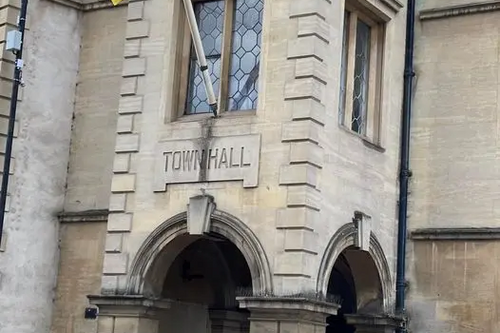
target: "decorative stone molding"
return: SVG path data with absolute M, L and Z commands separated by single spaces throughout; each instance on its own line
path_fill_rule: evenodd
M 341 227 L 331 239 L 326 248 L 320 264 L 320 268 L 318 272 L 316 292 L 323 295 L 327 294 L 329 279 L 330 274 L 340 253 L 347 248 L 351 246 L 356 246 L 356 242 L 358 235 L 358 230 L 353 223 L 348 223 Z M 377 269 L 382 287 L 383 301 L 383 306 L 386 311 L 390 312 L 393 287 L 390 268 L 381 245 L 372 231 L 371 231 L 368 251 L 372 258 Z
M 341 305 L 317 300 L 312 300 L 307 298 L 281 297 L 237 297 L 237 301 L 239 302 L 241 308 L 249 309 L 250 311 L 254 312 L 256 310 L 277 310 L 281 312 L 294 311 L 302 311 L 320 314 L 332 315 L 336 315 Z M 251 314 L 254 318 L 254 314 Z
M 143 296 L 115 296 L 93 295 L 88 295 L 89 303 L 98 307 L 100 316 L 125 317 L 155 318 L 158 310 L 162 310 L 169 309 L 172 303 L 170 300 L 154 299 L 149 299 Z
M 410 232 L 410 238 L 415 241 L 430 241 L 439 240 L 443 241 L 448 240 L 452 241 L 455 240 L 474 241 L 481 240 L 500 240 L 500 228 L 423 228 L 421 229 L 416 229 Z
M 102 290 L 112 291 L 118 288 L 119 277 L 127 275 L 128 265 L 128 255 L 121 254 L 121 246 L 127 234 L 131 232 L 133 224 L 134 196 L 137 184 L 135 157 L 140 150 L 141 136 L 140 121 L 144 106 L 143 97 L 138 91 L 141 80 L 146 74 L 147 64 L 147 58 L 142 51 L 143 42 L 149 37 L 150 23 L 144 16 L 145 0 L 138 1 L 132 0 L 122 4 L 127 6 L 127 14 L 125 46 L 123 57 L 122 80 L 118 110 L 118 115 L 116 131 L 115 156 L 113 166 L 113 172 L 110 201 L 110 213 L 108 221 L 108 233 L 102 281 Z M 97 9 L 97 6 L 104 4 L 104 1 L 97 1 L 87 5 L 82 9 Z M 106 1 L 106 6 L 112 6 L 111 1 Z
M 279 184 L 287 188 L 287 198 L 286 207 L 277 213 L 277 233 L 283 233 L 284 243 L 282 249 L 278 251 L 273 274 L 279 278 L 282 291 L 301 290 L 313 276 L 309 263 L 313 261 L 313 257 L 317 255 L 315 224 L 318 219 L 321 203 L 319 185 L 324 159 L 323 147 L 320 141 L 324 128 L 326 110 L 324 104 L 327 81 L 325 74 L 328 70 L 326 62 L 330 37 L 331 2 L 327 0 L 312 0 L 308 1 L 290 1 L 290 24 L 298 26 L 297 36 L 288 41 L 288 61 L 293 63 L 295 69 L 294 78 L 285 85 L 285 105 L 291 112 L 291 120 L 283 124 L 281 142 L 290 149 L 289 163 L 280 167 Z
M 125 294 L 141 294 L 150 293 L 154 295 L 159 294 L 162 290 L 156 290 L 151 281 L 159 281 L 158 289 L 163 286 L 162 281 L 168 270 L 168 265 L 154 265 L 159 254 L 172 242 L 179 236 L 188 234 L 187 227 L 187 212 L 183 212 L 172 217 L 163 223 L 150 234 L 136 254 L 129 273 Z M 254 294 L 260 294 L 273 291 L 273 286 L 270 265 L 263 247 L 256 236 L 247 225 L 232 215 L 215 209 L 212 214 L 209 232 L 227 239 L 237 246 L 245 258 L 250 270 Z M 173 260 L 177 253 L 169 252 Z
M 62 212 L 58 214 L 58 218 L 60 223 L 76 223 L 99 222 L 107 222 L 108 218 L 109 210 L 86 210 L 88 211 L 72 212 Z
M 469 3 L 461 5 L 447 6 L 436 8 L 429 9 L 420 11 L 419 15 L 419 19 L 423 21 L 431 20 L 454 17 L 468 15 L 491 12 L 500 10 L 500 1 L 496 0 L 490 1 Z

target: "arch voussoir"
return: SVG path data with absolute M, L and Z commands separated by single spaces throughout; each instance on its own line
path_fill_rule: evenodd
M 149 285 L 153 279 L 161 279 L 166 273 L 169 264 L 184 247 L 188 245 L 189 240 L 179 246 L 177 251 L 170 252 L 166 263 L 164 258 L 161 263 L 157 262 L 161 254 L 167 247 L 181 238 L 180 236 L 188 234 L 187 220 L 188 216 L 187 212 L 182 212 L 165 221 L 152 232 L 143 243 L 136 254 L 128 277 L 126 290 L 126 294 L 155 296 L 159 292 Z M 270 265 L 263 247 L 256 236 L 247 225 L 235 217 L 225 212 L 215 209 L 211 215 L 210 232 L 222 236 L 231 242 L 240 250 L 246 261 L 252 277 L 252 290 L 255 295 L 273 291 Z

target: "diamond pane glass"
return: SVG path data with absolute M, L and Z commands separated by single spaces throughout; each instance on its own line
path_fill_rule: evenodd
M 262 24 L 263 0 L 236 0 L 233 22 L 231 53 L 228 86 L 228 110 L 249 110 L 256 109 L 258 96 L 258 79 L 260 63 L 260 52 Z
M 217 95 L 219 91 L 220 79 L 220 62 L 222 46 L 222 36 L 224 17 L 224 0 L 219 0 L 215 1 L 199 2 L 194 3 L 194 8 L 197 21 L 203 46 L 206 56 L 215 94 Z M 186 110 L 188 114 L 205 113 L 210 112 L 207 97 L 203 80 L 194 49 L 192 47 L 189 72 L 188 95 L 187 97 Z
M 349 13 L 345 12 L 344 16 L 343 35 L 342 47 L 341 70 L 340 86 L 339 101 L 339 123 L 343 124 L 344 122 L 345 111 L 346 95 L 347 73 L 348 40 L 349 24 Z
M 358 21 L 356 31 L 356 46 L 353 95 L 353 111 L 352 116 L 351 129 L 356 132 L 361 134 L 365 134 L 368 91 L 369 59 L 371 29 L 368 25 L 361 21 Z

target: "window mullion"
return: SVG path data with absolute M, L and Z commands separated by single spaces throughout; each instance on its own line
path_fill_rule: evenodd
M 366 119 L 365 125 L 366 127 L 366 132 L 368 136 L 373 137 L 376 130 L 375 125 L 376 127 L 377 107 L 377 90 L 373 88 L 378 87 L 377 82 L 378 78 L 377 74 L 378 70 L 379 58 L 378 46 L 380 42 L 379 39 L 379 29 L 374 26 L 371 31 L 370 42 L 369 74 L 368 91 L 368 98 L 367 111 L 365 115 Z
M 222 38 L 223 38 L 221 53 L 221 65 L 219 97 L 220 112 L 227 111 L 228 89 L 229 74 L 231 54 L 232 34 L 233 23 L 234 9 L 234 0 L 225 0 L 225 8 L 223 32 Z
M 356 12 L 351 12 L 349 16 L 349 27 L 348 54 L 347 69 L 346 92 L 345 114 L 344 121 L 344 125 L 350 129 L 351 128 L 353 108 L 353 101 L 354 81 L 355 69 L 356 47 L 356 40 L 357 32 L 356 34 L 357 24 L 358 18 Z

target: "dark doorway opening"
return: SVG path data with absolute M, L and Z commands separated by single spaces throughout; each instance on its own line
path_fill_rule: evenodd
M 348 261 L 343 252 L 341 253 L 336 262 L 330 276 L 328 287 L 328 294 L 340 297 L 341 301 L 341 307 L 338 311 L 337 315 L 334 315 L 327 317 L 327 324 L 326 333 L 354 333 L 356 328 L 347 324 L 344 314 L 351 314 L 356 312 L 356 294 L 355 285 L 350 266 Z
M 173 301 L 173 307 L 167 311 L 164 319 L 160 323 L 160 332 L 185 333 L 225 332 L 228 327 L 239 327 L 238 331 L 244 333 L 249 331 L 248 310 L 239 309 L 236 300 L 236 291 L 242 289 L 252 289 L 252 277 L 245 258 L 236 246 L 228 240 L 217 235 L 210 237 L 197 237 L 184 235 L 187 239 L 188 245 L 180 251 L 169 267 L 163 286 L 162 297 Z

